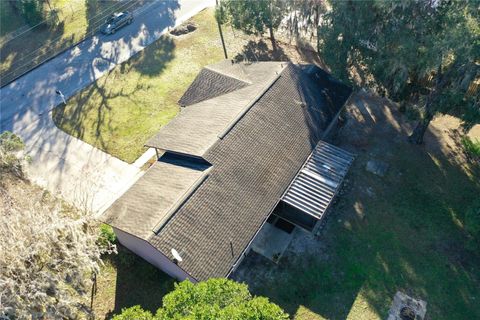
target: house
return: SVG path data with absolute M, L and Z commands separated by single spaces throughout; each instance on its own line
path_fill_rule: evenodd
M 138 181 L 106 211 L 104 221 L 113 227 L 120 243 L 176 279 L 189 279 L 194 282 L 214 277 L 226 277 L 236 268 L 248 250 L 255 236 L 273 213 L 276 217 L 311 231 L 321 221 L 345 174 L 352 159 L 350 154 L 320 140 L 329 132 L 350 95 L 351 89 L 332 78 L 328 73 L 313 65 L 298 65 L 282 62 L 260 62 L 248 64 L 234 64 L 228 60 L 203 68 L 179 102 L 183 107 L 178 115 L 145 144 L 157 150 L 158 159 Z

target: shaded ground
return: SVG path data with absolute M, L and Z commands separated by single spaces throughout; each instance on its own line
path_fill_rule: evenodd
M 467 162 L 452 133 L 456 123 L 441 118 L 434 121 L 427 135 L 425 146 L 412 146 L 405 141 L 411 127 L 398 112 L 383 99 L 357 94 L 347 109 L 346 122 L 335 140 L 336 144 L 358 155 L 347 178 L 345 193 L 336 204 L 320 237 L 316 238 L 298 231 L 279 265 L 272 264 L 255 254 L 250 255 L 235 276 L 237 280 L 246 281 L 254 293 L 267 296 L 284 308 L 296 319 L 384 319 L 397 289 L 427 301 L 427 319 L 471 319 L 480 317 L 480 278 L 480 255 L 465 250 L 464 211 L 480 193 L 479 167 Z M 384 179 L 365 171 L 366 162 L 371 159 L 384 161 L 391 166 Z
M 3 40 L 3 37 L 9 33 L 14 31 L 25 26 L 26 24 L 24 20 L 21 16 L 17 15 L 15 11 L 9 2 L 9 1 L 0 1 L 0 40 Z M 16 0 L 11 0 L 12 2 Z
M 174 280 L 142 259 L 132 253 L 121 245 L 117 245 L 118 251 L 118 255 L 112 255 L 104 258 L 105 264 L 101 269 L 101 273 L 97 280 L 97 290 L 93 300 L 93 308 L 96 319 L 110 319 L 112 315 L 120 313 L 122 309 L 136 305 L 140 305 L 145 309 L 154 312 L 161 306 L 163 296 L 173 289 Z

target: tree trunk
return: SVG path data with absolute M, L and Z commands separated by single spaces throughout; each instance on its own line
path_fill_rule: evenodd
M 274 37 L 273 28 L 270 24 L 269 29 L 270 37 L 272 45 L 273 50 L 274 54 L 277 50 L 276 41 Z
M 431 103 L 432 99 L 431 95 L 427 100 L 425 107 L 425 115 L 423 119 L 419 121 L 412 133 L 408 138 L 408 142 L 415 144 L 422 144 L 424 135 L 429 125 L 429 124 L 433 118 L 433 114 L 431 111 Z
M 408 139 L 408 141 L 414 144 L 422 144 L 424 135 L 430 123 L 433 118 L 434 112 L 432 109 L 432 105 L 436 100 L 440 92 L 446 84 L 448 77 L 442 74 L 442 66 L 440 61 L 436 77 L 436 82 L 435 87 L 432 91 L 427 98 L 425 105 L 425 115 L 423 119 L 419 122 Z M 451 73 L 456 67 L 457 61 L 456 61 L 447 73 L 447 75 Z
M 433 116 L 431 117 L 426 117 L 419 122 L 415 128 L 412 133 L 408 138 L 408 142 L 415 144 L 422 144 L 424 135 L 428 127 L 431 120 L 432 120 Z

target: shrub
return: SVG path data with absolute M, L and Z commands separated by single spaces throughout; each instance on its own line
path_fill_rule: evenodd
M 122 313 L 113 317 L 112 320 L 151 320 L 155 319 L 151 312 L 143 310 L 139 305 L 128 308 L 126 308 L 122 309 Z
M 194 284 L 187 280 L 175 285 L 175 289 L 163 298 L 163 307 L 158 309 L 157 313 L 153 318 L 148 311 L 144 311 L 138 306 L 128 309 L 122 310 L 122 314 L 113 318 L 115 320 L 137 319 L 156 320 L 172 320 L 189 319 L 222 320 L 284 320 L 288 319 L 288 315 L 278 306 L 272 303 L 266 297 L 255 297 L 251 295 L 246 285 L 227 279 L 222 278 L 218 279 L 212 279 Z
M 97 244 L 98 234 L 94 229 L 95 222 L 92 215 L 65 212 L 61 207 L 61 201 L 54 199 L 47 201 L 43 193 L 32 189 L 20 204 L 14 196 L 0 186 L 0 301 L 0 319 L 84 319 L 91 315 L 88 300 L 93 274 L 99 273 L 101 262 L 100 256 L 110 248 L 103 248 Z
M 98 242 L 101 246 L 108 247 L 109 245 L 114 244 L 116 240 L 116 236 L 113 230 L 109 225 L 105 224 L 101 224 L 100 227 L 100 235 L 98 241 Z
M 18 176 L 22 176 L 22 163 L 24 159 L 18 157 L 18 153 L 24 149 L 24 144 L 21 138 L 9 131 L 6 131 L 0 134 L 0 168 L 11 172 Z
M 480 140 L 476 140 L 474 141 L 468 137 L 464 136 L 461 141 L 464 148 L 467 153 L 471 156 L 476 157 L 480 157 Z

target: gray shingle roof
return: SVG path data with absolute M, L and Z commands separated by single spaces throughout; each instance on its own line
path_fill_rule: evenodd
M 279 78 L 269 89 L 233 127 L 223 139 L 219 139 L 202 155 L 212 166 L 208 177 L 205 181 L 178 210 L 158 234 L 154 234 L 149 238 L 150 243 L 168 256 L 172 248 L 182 252 L 183 261 L 178 265 L 195 278 L 199 280 L 227 275 L 234 264 L 268 215 L 274 208 L 284 192 L 315 146 L 333 117 L 345 102 L 350 92 L 349 88 L 316 77 L 321 71 L 302 72 L 300 68 L 290 64 L 284 69 Z M 330 96 L 336 95 L 335 101 L 326 97 L 326 93 Z
M 107 223 L 145 239 L 169 258 L 172 247 L 180 252 L 183 260 L 177 264 L 195 279 L 202 280 L 212 277 L 226 276 L 260 227 L 276 205 L 336 114 L 344 104 L 351 89 L 336 82 L 320 68 L 268 62 L 232 66 L 223 62 L 210 67 L 223 74 L 249 80 L 252 84 L 220 96 L 197 103 L 186 108 L 146 144 L 162 149 L 195 156 L 191 158 L 179 156 L 173 161 L 169 151 L 123 196 L 109 210 Z M 205 164 L 198 167 L 198 156 L 209 166 L 207 170 Z M 178 159 L 183 159 L 184 163 L 179 163 Z
M 224 132 L 235 119 L 248 109 L 257 97 L 261 93 L 270 85 L 272 80 L 279 75 L 276 74 L 281 71 L 285 65 L 277 62 L 275 63 L 249 65 L 241 69 L 244 75 L 254 79 L 255 83 L 253 84 L 208 100 L 202 101 L 182 109 L 179 115 L 162 128 L 159 133 L 146 142 L 145 146 L 201 157 L 219 140 L 219 136 Z M 238 76 L 240 66 L 237 64 L 233 65 L 227 61 L 227 64 L 221 63 L 209 66 L 215 68 L 221 72 L 231 72 L 232 76 Z M 255 76 L 257 74 L 261 74 L 261 77 Z
M 211 70 L 207 68 L 203 68 L 200 72 L 178 102 L 182 106 L 188 106 L 203 101 L 243 88 L 248 85 L 248 83 L 231 77 Z
M 157 161 L 147 172 L 106 211 L 104 215 L 104 222 L 124 231 L 146 240 L 150 236 L 157 225 L 165 221 L 169 218 L 170 210 L 189 190 L 191 186 L 203 176 L 207 168 L 206 166 L 188 167 L 162 161 Z

